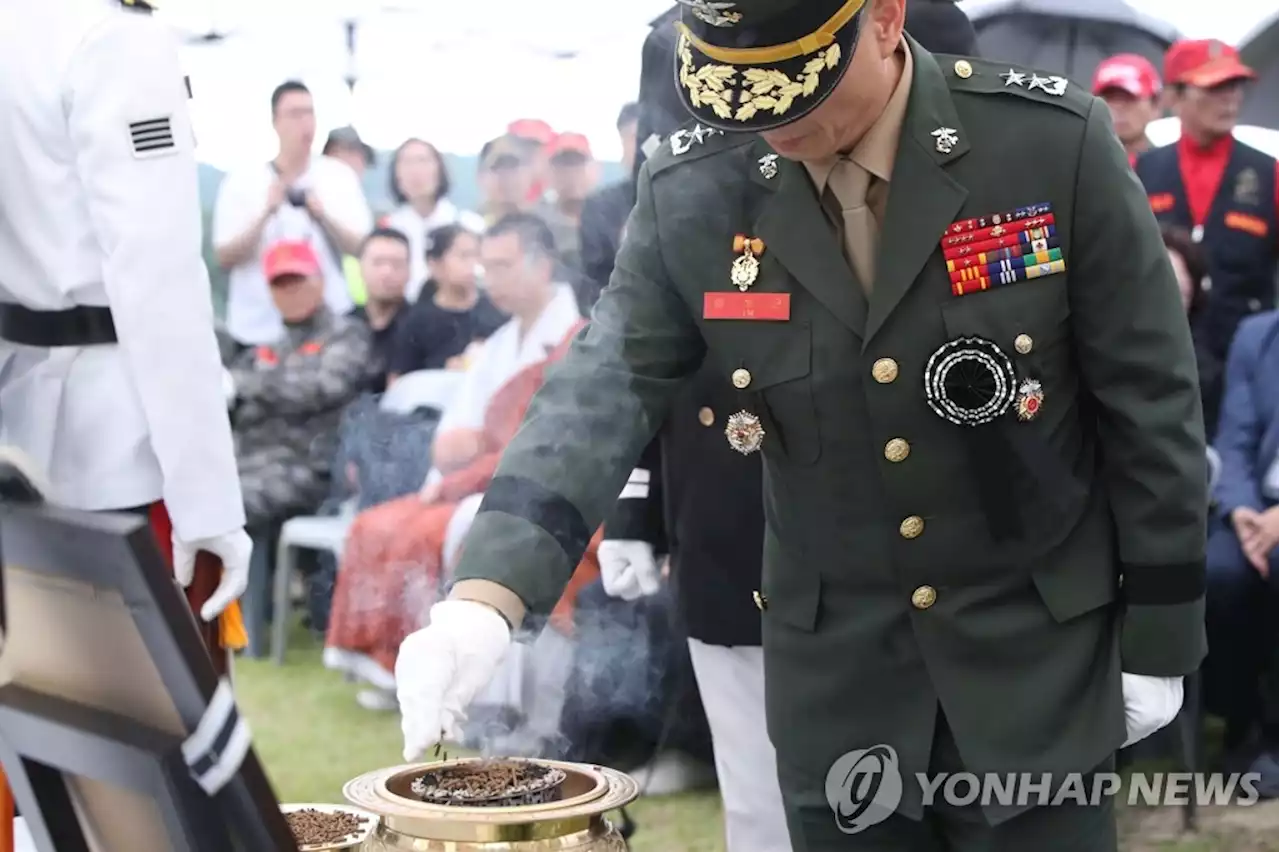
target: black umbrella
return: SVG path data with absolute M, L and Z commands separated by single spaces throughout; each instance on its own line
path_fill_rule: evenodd
M 1139 12 L 1121 0 L 971 0 L 961 4 L 974 25 L 981 55 L 985 58 L 1060 74 L 1083 86 L 1090 85 L 1093 73 L 1103 59 L 1119 53 L 1135 53 L 1146 57 L 1159 69 L 1168 46 L 1180 36 L 1177 28 L 1166 22 Z

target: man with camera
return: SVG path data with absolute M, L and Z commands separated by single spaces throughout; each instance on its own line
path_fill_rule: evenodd
M 290 80 L 277 87 L 271 97 L 272 121 L 280 143 L 279 152 L 271 162 L 228 174 L 219 190 L 212 229 L 217 262 L 230 273 L 226 321 L 228 331 L 240 346 L 268 345 L 285 331 L 261 271 L 265 248 L 282 240 L 309 242 L 319 258 L 324 279 L 326 304 L 338 316 L 353 308 L 342 266 L 342 256 L 357 253 L 364 237 L 372 228 L 372 216 L 355 172 L 339 159 L 312 155 L 316 126 L 312 95 L 302 83 Z

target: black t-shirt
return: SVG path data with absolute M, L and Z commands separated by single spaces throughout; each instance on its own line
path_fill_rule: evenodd
M 426 369 L 443 369 L 448 359 L 463 353 L 472 342 L 486 339 L 508 320 L 482 293 L 470 309 L 463 311 L 445 309 L 435 304 L 428 290 L 424 289 L 420 298 L 397 324 L 397 332 L 392 350 L 389 372 L 398 375 Z
M 359 306 L 351 311 L 351 316 L 357 318 L 370 328 L 371 346 L 368 375 L 365 386 L 374 393 L 382 393 L 386 388 L 386 381 L 392 356 L 397 329 L 409 311 L 407 307 L 401 307 L 384 328 L 375 331 L 370 325 L 365 306 Z

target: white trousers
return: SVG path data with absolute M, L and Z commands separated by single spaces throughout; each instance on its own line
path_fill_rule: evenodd
M 712 736 L 715 763 L 724 809 L 727 852 L 790 852 L 791 848 L 776 771 L 775 751 L 768 737 L 765 720 L 763 656 L 761 647 L 741 646 L 731 647 L 710 645 L 690 638 L 688 642 L 694 671 Z

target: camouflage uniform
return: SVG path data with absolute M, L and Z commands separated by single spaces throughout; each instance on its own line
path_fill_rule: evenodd
M 236 440 L 238 464 L 248 523 L 255 526 L 296 512 L 314 510 L 326 496 L 342 411 L 358 395 L 371 355 L 371 343 L 366 325 L 322 309 L 310 321 L 288 327 L 283 338 L 274 345 L 257 347 L 241 354 L 231 368 L 238 398 L 232 414 Z

